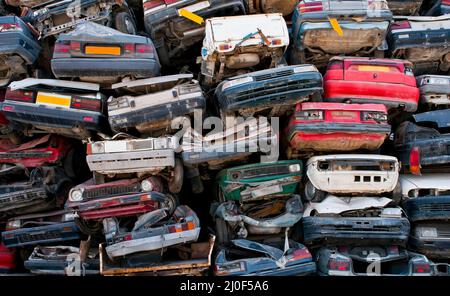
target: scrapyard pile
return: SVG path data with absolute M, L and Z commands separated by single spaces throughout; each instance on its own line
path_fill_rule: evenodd
M 0 272 L 66 275 L 371 275 L 450 275 L 450 84 L 450 2 L 446 0 L 421 1 L 371 0 L 277 0 L 158 0 L 128 1 L 123 0 L 38 1 L 0 0 Z

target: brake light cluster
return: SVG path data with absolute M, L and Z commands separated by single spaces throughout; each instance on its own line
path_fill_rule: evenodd
M 337 258 L 330 258 L 328 262 L 328 267 L 330 270 L 339 271 L 350 271 L 350 260 Z
M 413 273 L 421 273 L 419 274 L 430 273 L 431 271 L 431 267 L 429 263 L 425 262 L 423 263 L 413 263 Z
M 22 29 L 18 23 L 6 23 L 4 24 L 0 24 L 0 33 L 4 32 L 13 31 L 19 30 L 22 31 Z
M 151 45 L 149 44 L 125 44 L 124 47 L 125 54 L 146 54 L 153 53 L 153 49 Z
M 150 10 L 157 10 L 165 8 L 170 5 L 182 1 L 180 0 L 148 0 L 143 3 L 143 6 L 145 11 Z M 157 8 L 159 9 L 154 9 Z
M 442 0 L 441 2 L 441 6 L 442 5 L 450 6 L 450 0 Z
M 419 175 L 421 174 L 420 155 L 420 151 L 419 147 L 413 147 L 415 148 L 411 149 L 410 156 L 410 171 L 412 174 Z
M 97 99 L 74 96 L 71 101 L 71 108 L 79 109 L 83 110 L 92 111 L 100 111 L 101 109 L 101 100 Z
M 28 102 L 32 103 L 35 101 L 35 97 L 33 91 L 21 90 L 15 90 L 13 91 L 9 89 L 6 92 L 5 96 L 5 100 L 11 100 L 15 101 Z
M 407 29 L 411 28 L 410 22 L 408 21 L 400 21 L 398 22 L 394 22 L 391 26 L 391 30 L 394 30 Z
M 312 2 L 302 2 L 298 5 L 298 9 L 300 13 L 307 13 L 312 12 L 323 11 L 323 8 L 322 1 L 316 1 Z
M 308 110 L 306 111 L 300 111 L 296 112 L 295 117 L 298 120 L 309 120 L 307 121 L 314 120 L 323 120 L 324 118 L 324 113 L 323 111 L 315 110 Z

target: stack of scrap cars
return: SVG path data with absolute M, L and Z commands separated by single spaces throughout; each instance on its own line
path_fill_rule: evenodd
M 103 0 L 4 0 L 0 6 L 0 273 L 81 276 L 156 275 L 235 276 L 299 275 L 352 276 L 378 275 L 419 276 L 450 275 L 450 2 L 446 0 L 148 0 L 131 1 Z

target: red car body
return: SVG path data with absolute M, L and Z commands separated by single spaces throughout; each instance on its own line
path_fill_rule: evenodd
M 129 179 L 110 182 L 98 185 L 94 185 L 92 179 L 73 188 L 70 192 L 65 208 L 73 210 L 77 212 L 80 218 L 87 220 L 97 220 L 112 217 L 123 217 L 141 214 L 158 209 L 171 202 L 170 198 L 161 192 L 163 188 L 161 183 L 154 177 L 150 177 L 145 179 L 152 183 L 152 191 L 146 192 L 141 189 L 141 183 L 139 179 Z M 82 201 L 74 201 L 73 195 L 75 191 L 81 191 Z
M 8 125 L 9 123 L 9 122 L 6 118 L 3 112 L 1 110 L 0 112 L 0 125 Z M 5 90 L 0 90 L 0 102 L 3 102 L 5 98 Z
M 46 136 L 18 145 L 14 144 L 8 139 L 0 139 L 0 163 L 6 163 L 17 164 L 29 168 L 40 167 L 46 164 L 60 162 L 65 156 L 71 147 L 70 143 L 64 138 L 52 135 L 46 135 Z
M 16 266 L 15 253 L 15 249 L 10 249 L 6 248 L 2 242 L 0 242 L 0 273 L 8 273 L 14 270 Z
M 286 130 L 287 141 L 289 146 L 288 151 L 295 153 L 301 151 L 321 151 L 325 152 L 340 151 L 349 151 L 361 149 L 374 150 L 378 149 L 384 142 L 391 130 L 390 126 L 387 122 L 387 110 L 385 106 L 380 104 L 355 104 L 333 103 L 301 103 L 296 106 L 296 110 L 290 120 Z
M 330 60 L 327 71 L 324 77 L 324 101 L 331 102 L 341 102 L 350 101 L 354 103 L 369 103 L 384 104 L 388 109 L 401 108 L 408 112 L 416 112 L 420 94 L 413 72 L 413 64 L 405 60 L 387 59 L 374 59 L 358 57 L 335 57 Z

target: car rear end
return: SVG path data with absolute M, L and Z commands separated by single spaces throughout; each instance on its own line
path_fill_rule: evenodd
M 450 79 L 448 76 L 438 75 L 423 75 L 418 77 L 417 78 L 417 83 L 420 90 L 420 100 L 422 104 L 426 104 L 430 106 L 437 106 L 442 105 L 446 106 L 450 105 Z
M 296 110 L 289 122 L 286 132 L 286 138 L 292 153 L 295 154 L 301 151 L 349 151 L 361 149 L 374 150 L 378 149 L 384 142 L 391 130 L 391 128 L 387 121 L 387 111 L 385 106 L 374 104 L 352 104 L 330 103 L 303 103 L 296 106 Z
M 322 76 L 314 66 L 310 65 L 298 65 L 296 66 L 288 66 L 254 72 L 230 78 L 224 81 L 216 88 L 215 97 L 221 111 L 226 113 L 231 112 L 237 112 L 241 114 L 253 114 L 265 110 L 274 116 L 280 115 L 286 112 L 291 112 L 295 104 L 300 102 L 319 97 L 322 93 Z
M 420 221 L 413 224 L 411 231 L 411 235 L 408 242 L 410 249 L 425 255 L 430 258 L 437 259 L 447 259 L 450 255 L 450 227 L 448 224 L 447 220 L 429 220 L 427 221 Z
M 77 77 L 83 80 L 101 81 L 106 80 L 117 81 L 118 78 L 128 77 L 137 78 L 148 78 L 160 75 L 160 66 L 154 45 L 150 39 L 139 36 L 124 34 L 116 30 L 93 23 L 88 22 L 78 26 L 75 30 L 70 33 L 60 35 L 55 44 L 53 56 L 51 63 L 52 70 L 55 76 L 59 78 L 70 78 Z
M 416 112 L 419 99 L 419 90 L 416 83 L 412 68 L 412 64 L 408 61 L 387 59 L 371 59 L 365 58 L 337 57 L 330 60 L 327 71 L 324 77 L 324 101 L 331 102 L 342 102 L 383 104 L 389 109 L 400 108 L 408 112 Z

